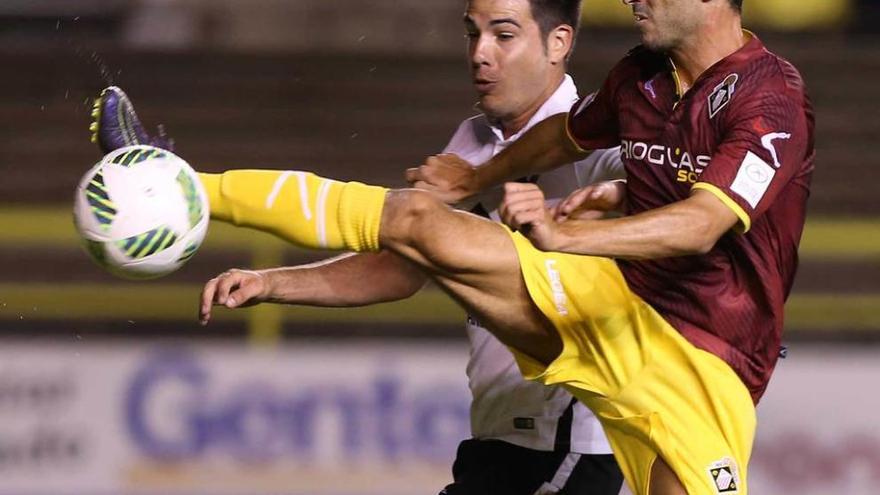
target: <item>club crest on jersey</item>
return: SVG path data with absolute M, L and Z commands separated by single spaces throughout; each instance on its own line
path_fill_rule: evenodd
M 713 485 L 717 493 L 721 495 L 734 494 L 739 493 L 740 480 L 736 463 L 733 459 L 726 457 L 711 464 L 708 468 L 708 473 L 712 480 Z
M 736 89 L 736 84 L 738 80 L 738 74 L 731 73 L 719 84 L 715 88 L 708 98 L 709 110 L 709 117 L 712 118 L 729 103 Z

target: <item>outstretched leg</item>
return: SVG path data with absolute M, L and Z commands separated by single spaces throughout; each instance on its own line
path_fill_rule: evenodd
M 419 265 L 462 306 L 491 330 L 500 341 L 545 364 L 550 363 L 561 351 L 562 343 L 558 333 L 533 303 L 522 276 L 516 250 L 509 234 L 499 224 L 471 214 L 453 210 L 429 193 L 412 189 L 391 191 L 386 195 L 379 236 L 380 244 Z
M 305 172 L 239 170 L 220 174 L 199 174 L 210 198 L 212 218 L 267 231 L 306 248 L 347 249 L 357 251 L 391 250 L 417 264 L 468 311 L 485 325 L 504 343 L 545 364 L 551 362 L 559 353 L 562 347 L 560 336 L 532 302 L 521 274 L 516 249 L 504 227 L 483 218 L 453 210 L 427 192 L 412 189 L 392 190 L 355 183 L 336 182 Z

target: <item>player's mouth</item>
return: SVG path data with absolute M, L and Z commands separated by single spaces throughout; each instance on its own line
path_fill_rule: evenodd
M 474 86 L 479 94 L 485 94 L 490 92 L 498 85 L 498 81 L 480 78 L 475 78 L 473 81 Z
M 647 13 L 643 9 L 639 9 L 633 8 L 633 14 L 635 21 L 636 25 L 639 25 L 649 20 Z

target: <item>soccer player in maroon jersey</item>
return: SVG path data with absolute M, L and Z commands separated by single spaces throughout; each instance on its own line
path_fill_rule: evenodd
M 606 185 L 575 192 L 553 217 L 537 203 L 542 193 L 529 184 L 509 184 L 505 220 L 513 227 L 529 226 L 527 236 L 539 249 L 614 257 L 629 286 L 692 344 L 723 359 L 737 374 L 757 403 L 766 386 L 780 350 L 784 302 L 792 286 L 813 165 L 813 112 L 800 75 L 791 64 L 767 50 L 756 36 L 741 29 L 741 0 L 624 0 L 632 9 L 644 43 L 629 53 L 611 72 L 598 94 L 575 105 L 570 113 L 545 122 L 493 160 L 465 175 L 454 157 L 434 157 L 411 176 L 421 186 L 439 191 L 452 200 L 467 196 L 472 188 L 552 167 L 557 160 L 579 155 L 583 150 L 620 144 L 629 180 L 626 184 Z M 620 207 L 629 216 L 611 221 L 555 221 L 580 209 Z M 720 494 L 727 486 L 713 474 Z

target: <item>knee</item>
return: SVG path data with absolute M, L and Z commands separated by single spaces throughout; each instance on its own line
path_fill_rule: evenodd
M 404 189 L 391 192 L 393 198 L 389 198 L 389 203 L 394 204 L 402 214 L 412 218 L 422 217 L 441 208 L 445 208 L 445 204 L 434 195 L 426 191 L 415 189 Z
M 432 194 L 428 192 L 415 189 L 393 190 L 388 193 L 382 217 L 383 226 L 382 231 L 385 236 L 398 240 L 415 236 L 422 227 L 427 227 L 432 217 L 438 212 L 448 208 L 445 204 Z

